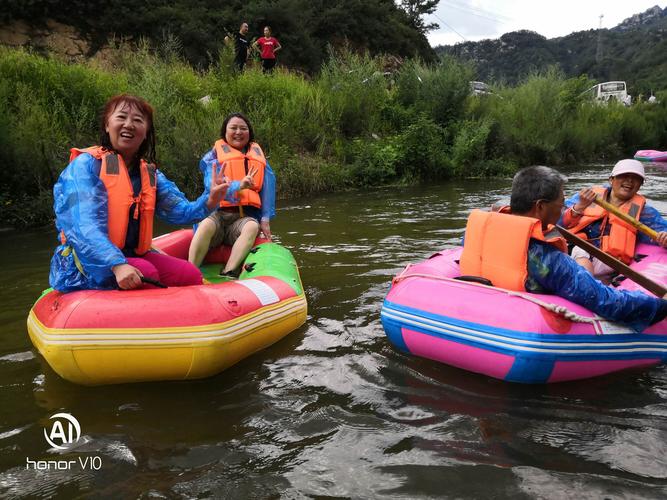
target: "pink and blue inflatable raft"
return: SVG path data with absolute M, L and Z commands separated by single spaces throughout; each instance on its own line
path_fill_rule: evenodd
M 667 162 L 667 151 L 647 150 L 639 150 L 634 154 L 634 159 L 642 161 L 651 162 Z
M 584 379 L 628 369 L 649 367 L 667 362 L 667 319 L 655 324 L 639 334 L 622 325 L 605 321 L 582 307 L 556 296 L 514 292 L 453 279 L 460 275 L 457 261 L 461 249 L 444 250 L 424 262 L 407 267 L 395 280 L 382 306 L 381 319 L 386 334 L 393 345 L 403 352 L 506 381 L 525 383 L 548 383 Z M 640 245 L 642 253 L 652 252 L 647 258 L 631 266 L 664 282 L 667 253 L 657 247 Z M 626 280 L 621 283 L 620 288 L 639 289 L 638 285 Z
M 426 313 L 385 301 L 381 315 L 384 328 L 391 343 L 401 351 L 510 382 L 531 383 L 544 383 L 583 379 L 631 368 L 644 368 L 667 362 L 667 337 L 658 340 L 652 335 L 633 334 L 615 335 L 611 343 L 607 336 L 573 335 L 564 336 L 559 334 L 545 335 L 488 327 L 475 323 Z

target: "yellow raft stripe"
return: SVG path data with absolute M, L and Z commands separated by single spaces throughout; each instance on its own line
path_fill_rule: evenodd
M 117 330 L 109 329 L 73 330 L 47 328 L 38 320 L 32 311 L 28 319 L 28 327 L 31 332 L 38 337 L 41 343 L 49 345 L 67 344 L 74 345 L 90 345 L 100 343 L 107 345 L 183 343 L 189 341 L 205 342 L 219 340 L 223 337 L 229 341 L 247 335 L 258 329 L 279 321 L 306 309 L 307 305 L 304 294 L 272 306 L 259 309 L 253 312 L 227 322 L 194 327 L 190 329 L 182 327 L 172 329 L 168 328 L 122 329 Z
M 58 336 L 45 337 L 37 328 L 32 328 L 32 333 L 37 337 L 40 344 L 46 346 L 63 346 L 76 347 L 91 346 L 104 347 L 140 345 L 144 346 L 149 345 L 161 346 L 172 345 L 206 344 L 212 342 L 221 342 L 228 343 L 280 323 L 286 319 L 293 317 L 301 312 L 305 315 L 305 307 L 294 307 L 279 314 L 274 314 L 270 317 L 265 317 L 250 324 L 246 324 L 244 328 L 228 328 L 209 331 L 205 335 L 189 336 L 183 334 L 170 336 L 146 336 L 136 335 L 130 336 L 121 334 L 116 336 L 101 337 L 97 336 L 82 335 L 77 338 Z

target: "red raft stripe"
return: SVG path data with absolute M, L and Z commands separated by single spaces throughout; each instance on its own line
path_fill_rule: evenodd
M 54 329 L 141 328 L 192 327 L 225 322 L 253 312 L 263 307 L 257 295 L 247 287 L 235 282 L 227 282 L 222 284 L 127 291 L 111 290 L 107 291 L 91 290 L 80 291 L 63 294 L 53 291 L 41 298 L 34 307 L 35 316 L 45 327 Z M 286 283 L 274 277 L 263 276 L 254 279 L 263 283 L 272 289 L 281 301 L 297 296 L 294 290 Z

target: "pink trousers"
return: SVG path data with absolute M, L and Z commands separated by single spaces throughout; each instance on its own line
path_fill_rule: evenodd
M 167 286 L 185 286 L 202 284 L 202 275 L 199 269 L 188 261 L 167 255 L 154 252 L 149 252 L 141 257 L 128 257 L 127 259 L 129 264 L 137 268 L 145 277 L 159 281 Z M 142 288 L 154 288 L 154 285 L 144 283 Z

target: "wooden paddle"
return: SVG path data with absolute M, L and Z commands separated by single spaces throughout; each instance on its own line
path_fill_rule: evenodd
M 607 254 L 585 240 L 577 236 L 563 227 L 556 225 L 556 228 L 568 242 L 580 247 L 619 273 L 625 276 L 657 296 L 661 298 L 667 293 L 667 288 L 636 271 L 617 259 Z
M 594 200 L 595 203 L 637 229 L 647 235 L 654 240 L 657 240 L 658 233 L 631 216 L 623 212 L 615 206 L 598 196 Z

